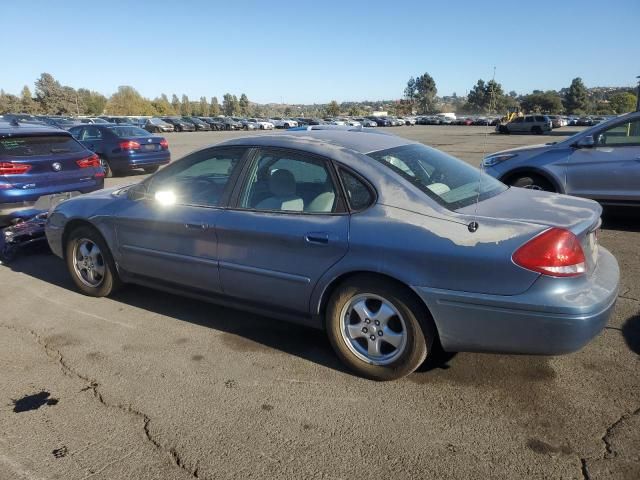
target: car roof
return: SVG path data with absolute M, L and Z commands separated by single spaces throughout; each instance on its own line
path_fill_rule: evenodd
M 328 144 L 348 149 L 363 154 L 384 150 L 405 145 L 417 143 L 391 134 L 354 128 L 337 130 L 309 130 L 290 132 L 283 134 L 278 134 L 258 136 L 242 137 L 226 141 L 219 145 L 262 146 L 269 146 L 282 148 L 305 149 L 305 145 L 311 144 L 316 147 L 322 144 Z
M 0 136 L 4 137 L 23 134 L 26 135 L 48 134 L 61 135 L 71 135 L 66 131 L 49 125 L 24 122 L 8 122 L 0 119 Z

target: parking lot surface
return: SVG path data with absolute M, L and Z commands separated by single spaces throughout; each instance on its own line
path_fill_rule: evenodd
M 63 262 L 45 251 L 25 255 L 0 268 L 0 479 L 73 479 L 362 478 L 497 478 L 638 479 L 640 470 L 640 213 L 607 210 L 599 241 L 617 257 L 622 273 L 620 294 L 614 315 L 601 335 L 580 352 L 562 357 L 513 356 L 465 353 L 442 355 L 402 381 L 378 383 L 355 377 L 341 367 L 322 332 L 131 285 L 112 298 L 93 299 L 76 293 Z M 483 155 L 516 146 L 559 140 L 576 129 L 567 126 L 547 136 L 492 135 L 492 127 L 415 126 L 387 129 L 394 133 L 432 145 L 478 166 Z M 239 131 L 165 134 L 175 159 L 197 148 L 245 133 Z M 106 180 L 108 185 L 127 184 L 145 177 L 141 175 Z

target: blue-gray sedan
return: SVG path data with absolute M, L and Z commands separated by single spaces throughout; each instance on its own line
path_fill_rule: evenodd
M 510 185 L 521 187 L 569 194 L 594 199 L 604 204 L 640 206 L 640 112 L 634 112 L 629 114 L 613 118 L 576 134 L 563 141 L 502 151 L 484 158 L 484 165 L 488 174 Z
M 103 296 L 130 282 L 258 312 L 326 330 L 338 357 L 354 371 L 369 378 L 388 381 L 410 373 L 440 344 L 446 351 L 485 351 L 542 354 L 561 354 L 578 350 L 602 330 L 616 301 L 619 273 L 616 259 L 596 242 L 602 207 L 590 200 L 507 186 L 443 152 L 396 136 L 365 131 L 320 130 L 235 139 L 192 153 L 138 184 L 74 198 L 58 205 L 47 220 L 47 238 L 54 253 L 65 259 L 76 286 L 86 295 Z

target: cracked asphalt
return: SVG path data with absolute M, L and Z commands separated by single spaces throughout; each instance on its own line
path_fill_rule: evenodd
M 616 255 L 623 275 L 616 309 L 605 331 L 579 353 L 558 357 L 544 357 L 471 354 L 443 355 L 400 382 L 376 383 L 355 377 L 341 367 L 322 333 L 267 318 L 132 286 L 107 299 L 86 298 L 75 291 L 62 262 L 44 250 L 20 257 L 0 269 L 0 479 L 152 479 L 447 478 L 639 479 L 640 467 L 640 212 L 607 210 L 599 241 Z M 433 145 L 477 165 L 483 153 L 560 138 L 486 135 L 483 127 L 394 127 L 395 133 Z M 210 132 L 167 135 L 175 159 L 198 147 L 243 133 Z M 111 185 L 129 183 L 141 176 L 109 179 Z M 571 127 L 553 133 L 561 135 Z

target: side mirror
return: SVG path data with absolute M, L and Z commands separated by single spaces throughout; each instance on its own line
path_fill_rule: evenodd
M 576 148 L 593 148 L 595 145 L 595 141 L 593 136 L 591 135 L 587 135 L 574 144 Z
M 127 196 L 129 200 L 136 201 L 144 199 L 146 196 L 146 186 L 143 182 L 133 186 L 127 191 Z

